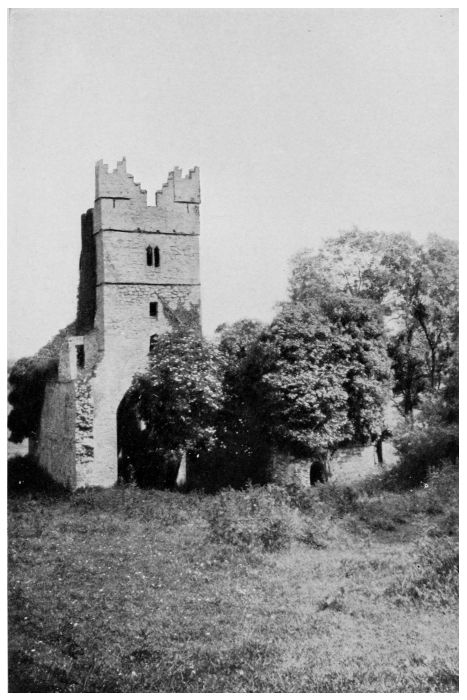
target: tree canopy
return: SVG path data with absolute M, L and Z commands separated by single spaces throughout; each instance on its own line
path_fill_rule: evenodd
M 270 326 L 248 328 L 247 323 L 222 329 L 221 347 L 234 348 L 232 365 L 228 377 L 228 394 L 239 418 L 238 423 L 245 435 L 253 429 L 270 443 L 299 455 L 309 454 L 318 449 L 332 447 L 349 440 L 364 442 L 382 430 L 382 411 L 389 373 L 381 320 L 374 312 L 373 304 L 366 300 L 350 298 L 335 290 L 333 296 L 314 297 L 313 303 L 291 302 L 282 304 Z M 251 331 L 248 342 L 244 342 L 246 329 Z
M 316 254 L 306 249 L 293 257 L 289 288 L 291 300 L 309 303 L 314 299 L 331 294 L 334 288 L 349 296 L 372 300 L 384 315 L 394 379 L 393 390 L 400 397 L 403 413 L 408 414 L 416 407 L 423 392 L 435 389 L 443 383 L 450 362 L 456 351 L 458 320 L 458 249 L 455 243 L 434 235 L 429 236 L 425 244 L 419 244 L 408 234 L 388 234 L 376 232 L 361 232 L 356 229 L 326 241 Z
M 147 372 L 136 375 L 125 399 L 127 406 L 132 408 L 142 428 L 143 438 L 149 449 L 176 450 L 210 449 L 215 443 L 217 415 L 222 403 L 222 357 L 215 346 L 202 338 L 198 332 L 184 330 L 161 335 L 154 339 L 149 356 Z

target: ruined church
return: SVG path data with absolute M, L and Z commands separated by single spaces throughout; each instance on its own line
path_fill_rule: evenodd
M 200 188 L 199 169 L 195 166 L 185 177 L 177 166 L 168 176 L 168 180 L 156 194 L 154 205 L 147 205 L 147 194 L 126 170 L 126 162 L 124 157 L 112 172 L 101 160 L 96 165 L 94 206 L 82 215 L 80 268 L 77 315 L 72 334 L 66 333 L 60 341 L 57 376 L 47 382 L 41 416 L 39 433 L 31 449 L 40 464 L 59 482 L 72 489 L 88 486 L 113 486 L 118 477 L 117 410 L 136 373 L 145 370 L 152 337 L 170 329 L 178 314 L 188 313 L 200 323 L 199 229 Z

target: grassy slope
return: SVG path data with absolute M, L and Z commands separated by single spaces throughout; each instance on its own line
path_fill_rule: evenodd
M 210 538 L 209 513 L 220 497 L 127 489 L 52 497 L 19 495 L 10 499 L 10 691 L 125 692 L 246 692 L 455 691 L 457 687 L 457 600 L 449 587 L 445 595 L 430 584 L 412 586 L 418 572 L 423 573 L 418 554 L 430 527 L 432 543 L 450 546 L 456 535 L 446 525 L 449 518 L 440 502 L 424 493 L 404 495 L 384 494 L 349 499 L 326 485 L 316 492 L 320 507 L 310 521 L 320 532 L 323 549 L 296 540 L 289 549 L 268 553 L 255 546 L 244 550 Z

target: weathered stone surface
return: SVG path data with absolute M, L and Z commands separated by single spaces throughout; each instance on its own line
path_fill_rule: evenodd
M 374 474 L 378 473 L 379 467 L 377 459 L 376 449 L 374 445 L 344 447 L 336 451 L 330 459 L 328 464 L 330 480 L 335 481 L 350 483 Z M 313 460 L 309 458 L 305 459 L 294 459 L 287 453 L 275 451 L 272 458 L 271 469 L 271 478 L 276 484 L 285 485 L 294 483 L 303 486 L 310 486 L 310 468 Z M 385 466 L 392 466 L 396 461 L 396 455 L 392 442 L 388 441 L 383 444 L 383 455 Z
M 71 489 L 76 488 L 76 462 L 75 439 L 75 391 L 73 382 L 66 382 L 52 381 L 46 387 L 43 407 L 41 415 L 40 436 L 34 452 L 40 464 L 52 475 L 55 480 Z

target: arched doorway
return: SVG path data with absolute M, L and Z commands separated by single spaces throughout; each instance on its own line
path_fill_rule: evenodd
M 327 482 L 329 477 L 328 456 L 324 453 L 319 453 L 314 455 L 311 462 L 309 474 L 310 484 L 312 486 L 319 482 L 323 483 Z
M 182 455 L 177 451 L 154 447 L 154 430 L 140 419 L 138 412 L 137 398 L 129 389 L 122 399 L 117 410 L 117 444 L 118 466 L 118 479 L 120 483 L 134 483 L 143 488 L 172 489 L 176 487 L 180 464 Z
M 130 483 L 136 481 L 136 476 L 140 469 L 144 460 L 144 440 L 131 393 L 128 391 L 122 399 L 117 409 L 117 445 L 118 467 L 118 481 L 121 483 Z

